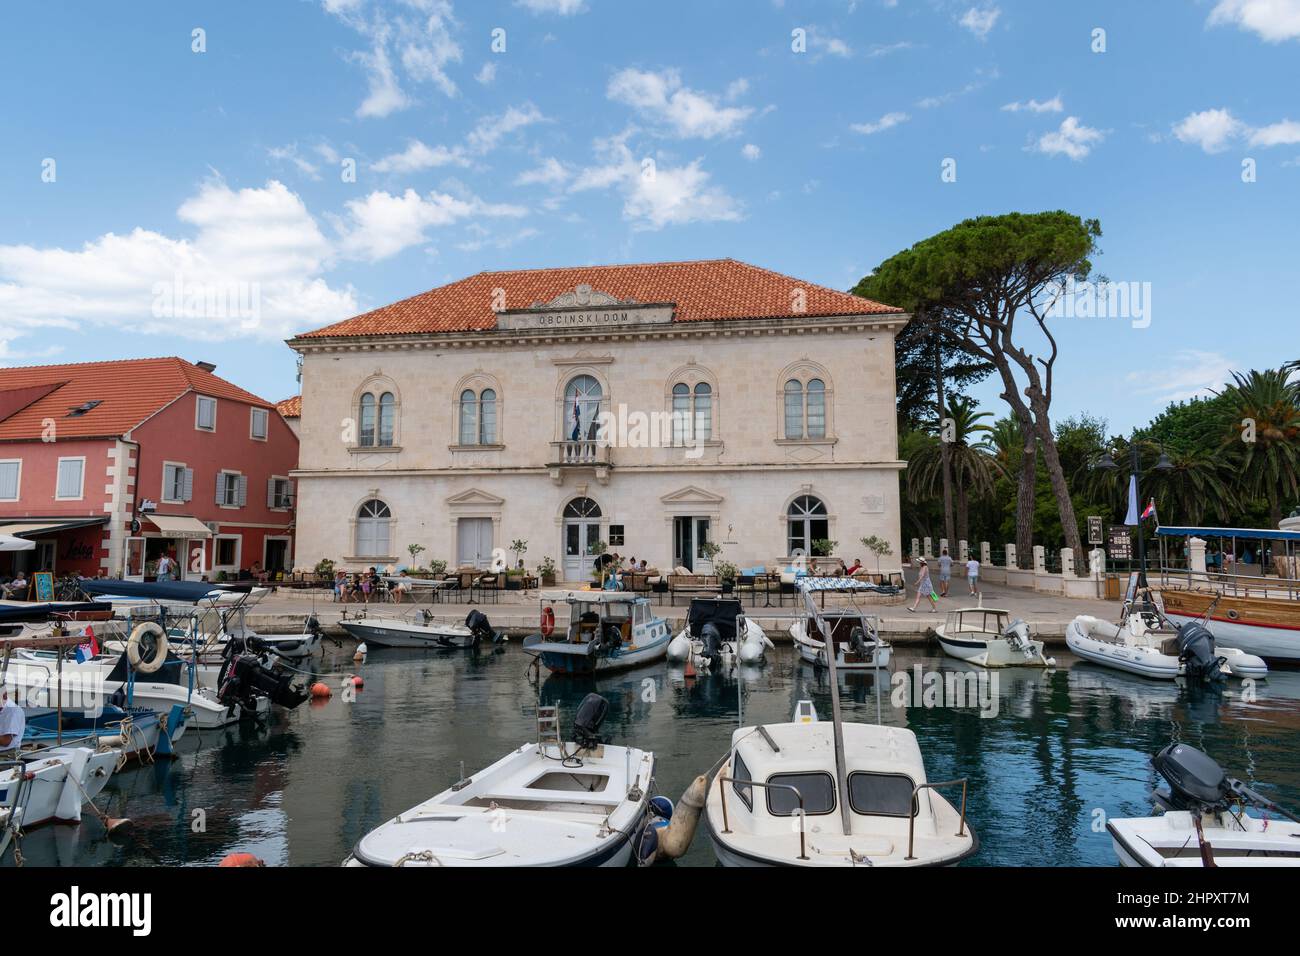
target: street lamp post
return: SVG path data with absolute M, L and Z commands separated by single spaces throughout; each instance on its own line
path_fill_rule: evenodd
M 1138 584 L 1140 589 L 1148 588 L 1145 537 L 1140 510 L 1137 514 L 1139 571 Z M 1136 439 L 1129 442 L 1130 458 L 1130 466 L 1134 487 L 1134 496 L 1137 508 L 1141 508 L 1139 444 Z M 1116 471 L 1118 467 L 1110 451 L 1105 451 L 1099 460 L 1092 467 L 1105 471 Z M 1161 453 L 1154 470 L 1166 473 L 1175 467 L 1161 446 Z

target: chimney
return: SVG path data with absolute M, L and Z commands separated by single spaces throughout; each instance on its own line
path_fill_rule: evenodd
M 216 368 L 216 364 L 205 361 L 199 361 L 195 363 L 196 367 L 205 372 L 210 373 L 214 373 Z

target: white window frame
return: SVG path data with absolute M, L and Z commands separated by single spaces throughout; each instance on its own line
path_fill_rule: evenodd
M 227 502 L 226 490 L 228 490 L 227 477 L 232 476 L 238 478 L 243 476 L 242 472 L 226 469 L 222 469 L 219 473 L 222 484 L 222 502 L 218 507 L 229 510 L 239 510 L 241 507 L 237 500 L 232 504 Z M 237 484 L 236 486 L 236 500 L 238 497 Z
M 249 436 L 251 440 L 265 442 L 269 440 L 269 413 L 267 409 L 255 407 L 250 407 L 250 417 Z M 261 413 L 263 420 L 263 434 L 259 437 L 254 430 L 254 423 L 257 419 L 258 413 Z
M 212 539 L 213 543 L 211 571 L 236 571 L 240 570 L 242 559 L 242 534 L 215 534 Z M 219 552 L 219 546 L 218 542 L 224 540 L 231 540 L 235 541 L 234 564 L 218 564 Z
M 0 465 L 12 464 L 16 464 L 18 471 L 15 486 L 15 496 L 12 498 L 0 498 L 0 501 L 13 502 L 21 500 L 21 488 L 23 459 L 19 458 L 17 459 L 0 459 Z
M 185 463 L 165 460 L 162 466 L 162 470 L 161 489 L 159 499 L 162 503 L 171 504 L 185 504 L 183 498 L 172 498 L 168 496 L 169 489 L 167 479 L 167 469 L 170 467 L 179 469 L 183 475 L 187 467 Z M 182 486 L 184 481 L 182 476 Z
M 195 416 L 195 429 L 206 432 L 215 433 L 217 424 L 217 400 L 210 396 L 200 395 L 196 395 Z M 205 427 L 200 424 L 200 409 L 205 401 L 210 401 L 212 404 L 212 423 L 211 427 Z
M 78 501 L 84 499 L 86 472 L 86 456 L 81 456 L 58 457 L 56 468 L 56 482 L 54 500 L 59 501 Z M 63 462 L 76 461 L 81 465 L 79 490 L 75 496 L 59 496 L 60 476 Z

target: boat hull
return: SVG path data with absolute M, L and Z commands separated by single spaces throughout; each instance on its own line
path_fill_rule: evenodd
M 593 675 L 617 672 L 655 662 L 666 656 L 670 638 L 665 628 L 663 634 L 647 643 L 622 647 L 608 653 L 591 653 L 590 645 L 543 641 L 524 644 L 524 650 L 540 658 L 542 665 L 553 673 L 575 675 Z
M 1219 644 L 1224 644 L 1267 659 L 1300 663 L 1300 602 L 1279 598 L 1238 597 L 1206 591 L 1167 589 L 1159 593 L 1166 616 L 1179 625 L 1201 620 L 1217 597 L 1206 625 Z
M 847 652 L 844 645 L 837 645 L 836 670 L 869 671 L 889 668 L 892 658 L 892 645 L 884 642 L 878 642 L 869 658 L 863 658 Z M 824 647 L 824 642 L 807 638 L 799 624 L 791 625 L 790 633 L 802 660 L 818 666 L 826 666 Z
M 474 645 L 473 636 L 467 628 L 433 628 L 406 624 L 402 622 L 360 619 L 340 621 L 340 625 L 353 637 L 369 646 L 400 648 L 468 649 Z
M 17 800 L 21 813 L 21 825 L 25 829 L 47 823 L 79 823 L 84 804 L 93 799 L 104 789 L 116 766 L 118 755 L 114 750 L 97 752 L 87 747 L 61 747 L 47 750 L 38 758 L 28 760 L 24 769 L 32 775 L 30 781 L 19 781 L 13 769 L 0 774 L 0 802 L 8 805 Z
M 1043 667 L 1042 653 L 1044 645 L 1037 641 L 1032 642 L 1037 654 L 1031 657 L 1011 648 L 1007 641 L 998 637 L 985 640 L 973 636 L 949 637 L 936 628 L 936 636 L 945 653 L 954 658 L 989 668 L 1016 667 L 1022 666 Z

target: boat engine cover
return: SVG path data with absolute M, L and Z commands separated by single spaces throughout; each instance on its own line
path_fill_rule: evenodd
M 711 666 L 715 666 L 721 661 L 722 645 L 722 639 L 721 634 L 717 626 L 711 622 L 703 625 L 700 633 L 702 646 L 701 657 L 709 661 Z
M 1231 791 L 1230 783 L 1223 770 L 1213 759 L 1200 751 L 1183 743 L 1171 743 L 1152 758 L 1152 767 L 1170 784 L 1172 801 L 1179 808 L 1192 810 L 1223 803 Z
M 476 609 L 470 611 L 465 620 L 465 625 L 472 633 L 476 641 L 484 641 L 489 642 L 493 641 L 495 636 L 487 616 L 480 611 Z
M 1180 660 L 1185 662 L 1188 676 L 1214 680 L 1221 675 L 1220 669 L 1221 659 L 1216 655 L 1214 638 L 1211 632 L 1203 625 L 1193 622 L 1180 627 L 1176 637 Z
M 579 706 L 574 719 L 574 741 L 585 749 L 592 749 L 604 743 L 599 731 L 608 712 L 609 704 L 605 698 L 595 693 L 588 693 Z

